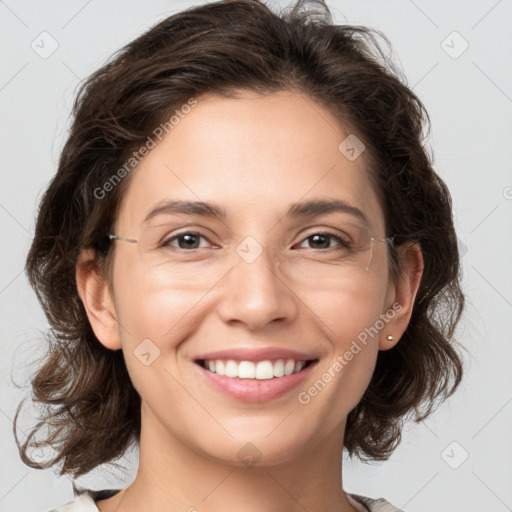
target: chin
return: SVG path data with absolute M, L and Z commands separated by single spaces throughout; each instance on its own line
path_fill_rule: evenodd
M 265 428 L 259 428 L 255 424 L 249 429 L 240 429 L 238 434 L 235 430 L 226 429 L 234 436 L 230 437 L 226 432 L 224 436 L 209 436 L 203 439 L 190 440 L 190 444 L 195 450 L 218 463 L 228 466 L 245 467 L 266 467 L 282 465 L 293 461 L 301 454 L 305 453 L 308 445 L 312 450 L 320 439 L 313 431 L 308 437 L 303 428 L 296 428 L 292 433 L 286 420 L 282 422 L 284 415 L 277 421 L 273 422 L 273 428 L 269 429 L 265 423 Z

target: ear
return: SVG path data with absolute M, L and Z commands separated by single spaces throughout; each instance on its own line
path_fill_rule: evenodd
M 114 304 L 108 286 L 107 282 L 101 274 L 94 258 L 94 250 L 90 249 L 83 249 L 79 256 L 76 267 L 76 281 L 79 295 L 85 308 L 91 326 L 98 340 L 107 348 L 114 350 L 122 348 L 118 323 L 115 314 Z
M 419 243 L 407 242 L 397 248 L 401 273 L 396 284 L 392 283 L 388 294 L 389 314 L 390 319 L 386 324 L 380 335 L 379 344 L 379 350 L 388 350 L 394 347 L 398 342 L 408 326 L 412 313 L 415 299 L 419 286 L 423 272 L 423 259 Z M 392 339 L 387 338 L 392 335 Z M 391 318 L 392 312 L 395 313 Z

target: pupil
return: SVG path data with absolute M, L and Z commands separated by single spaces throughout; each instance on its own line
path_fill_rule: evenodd
M 194 238 L 196 238 L 196 236 L 192 234 L 184 234 L 186 235 L 182 235 L 182 239 L 185 239 L 187 243 L 188 244 L 186 248 L 191 248 L 189 244 L 194 245 Z
M 328 238 L 328 237 L 324 235 L 314 235 L 311 237 L 314 241 L 316 244 L 319 238 L 324 240 L 324 243 Z M 321 247 L 324 248 L 328 248 L 329 246 L 329 245 L 328 241 L 326 247 Z M 321 245 L 322 245 L 321 241 L 320 244 Z M 325 242 L 323 245 L 325 246 Z

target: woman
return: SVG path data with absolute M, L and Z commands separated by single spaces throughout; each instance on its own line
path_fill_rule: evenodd
M 73 125 L 54 178 L 41 201 L 34 240 L 27 259 L 27 273 L 53 327 L 49 351 L 33 382 L 34 399 L 43 405 L 40 422 L 19 449 L 24 462 L 33 468 L 43 466 L 29 457 L 29 449 L 50 445 L 57 451 L 44 467 L 60 464 L 60 473 L 79 477 L 103 463 L 116 461 L 133 442 L 139 447 L 139 467 L 133 483 L 124 489 L 95 491 L 74 487 L 76 508 L 100 512 L 147 510 L 242 510 L 399 511 L 387 501 L 344 492 L 340 472 L 343 448 L 364 460 L 386 460 L 400 442 L 402 421 L 412 414 L 420 421 L 457 388 L 463 373 L 452 335 L 463 309 L 458 252 L 448 189 L 434 171 L 421 139 L 428 114 L 381 51 L 370 28 L 333 25 L 327 7 L 319 3 L 317 12 L 303 11 L 301 2 L 279 16 L 255 0 L 233 0 L 191 8 L 164 20 L 132 42 L 83 84 L 75 104 Z M 34 437 L 43 426 L 51 429 L 43 443 Z M 55 510 L 74 510 L 72 502 Z

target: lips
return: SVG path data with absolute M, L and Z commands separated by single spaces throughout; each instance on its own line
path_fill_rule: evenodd
M 319 360 L 317 355 L 274 347 L 257 349 L 232 349 L 207 353 L 195 359 L 196 366 L 209 384 L 215 389 L 232 397 L 246 401 L 265 401 L 277 398 L 298 385 L 309 373 L 311 367 Z
M 265 348 L 252 349 L 248 348 L 236 348 L 210 352 L 197 356 L 194 360 L 223 360 L 248 361 L 257 362 L 267 360 L 275 361 L 281 359 L 287 360 L 292 359 L 296 361 L 305 361 L 318 359 L 319 354 L 301 352 L 293 350 L 276 347 L 269 347 Z

